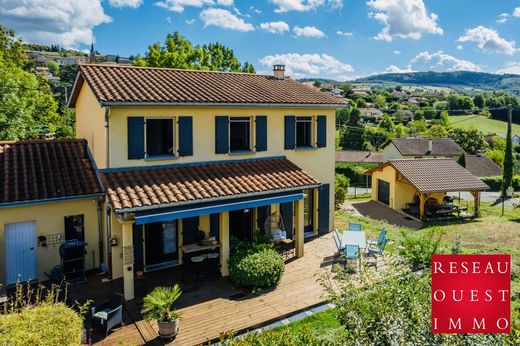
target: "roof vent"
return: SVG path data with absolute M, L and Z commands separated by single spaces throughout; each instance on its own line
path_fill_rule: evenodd
M 273 72 L 274 78 L 280 80 L 284 80 L 285 65 L 273 65 Z

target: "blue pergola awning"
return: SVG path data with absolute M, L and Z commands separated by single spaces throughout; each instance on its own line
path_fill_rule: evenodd
M 254 208 L 274 204 L 290 202 L 300 200 L 304 198 L 302 191 L 293 191 L 289 193 L 270 194 L 252 197 L 223 200 L 205 203 L 190 204 L 182 206 L 166 208 L 160 208 L 144 211 L 139 211 L 135 213 L 135 223 L 139 225 L 156 222 L 163 222 L 203 215 L 221 213 L 219 212 L 231 211 L 249 208 Z

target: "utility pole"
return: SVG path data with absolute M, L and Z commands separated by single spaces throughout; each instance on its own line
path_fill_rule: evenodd
M 513 166 L 513 160 L 512 137 L 512 106 L 510 103 L 508 106 L 508 119 L 506 141 L 506 145 L 504 161 L 504 166 L 502 186 L 502 216 L 504 213 L 504 201 L 509 194 L 513 195 L 512 194 L 511 189 L 512 184 Z
M 68 98 L 67 87 L 68 86 L 64 85 L 65 96 L 65 100 L 66 114 L 66 125 L 68 125 L 69 112 L 68 103 Z

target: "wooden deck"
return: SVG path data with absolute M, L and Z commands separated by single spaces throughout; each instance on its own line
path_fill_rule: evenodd
M 195 290 L 186 290 L 176 306 L 181 315 L 179 334 L 175 340 L 165 343 L 156 336 L 157 328 L 157 323 L 139 319 L 139 299 L 134 303 L 128 304 L 126 315 L 133 315 L 129 319 L 134 321 L 120 328 L 113 330 L 108 337 L 100 341 L 96 345 L 111 345 L 125 342 L 129 344 L 183 345 L 196 345 L 218 339 L 222 332 L 241 332 L 254 329 L 268 323 L 293 314 L 324 302 L 322 287 L 317 283 L 315 274 L 322 270 L 330 270 L 335 249 L 331 233 L 313 240 L 305 244 L 305 256 L 299 259 L 295 259 L 286 264 L 286 270 L 280 284 L 277 288 L 255 295 L 236 289 L 226 278 L 207 283 Z

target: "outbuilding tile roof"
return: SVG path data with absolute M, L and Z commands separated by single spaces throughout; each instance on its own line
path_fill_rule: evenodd
M 87 150 L 87 142 L 83 140 L 55 140 L 49 141 L 39 140 L 36 141 L 0 142 L 0 204 L 8 204 L 30 202 L 69 197 L 76 197 L 88 195 L 102 194 L 102 188 L 97 177 L 94 164 Z
M 399 152 L 404 156 L 433 156 L 437 155 L 456 156 L 461 155 L 465 151 L 456 143 L 450 138 L 395 138 L 390 141 L 395 145 Z M 432 152 L 429 151 L 429 142 L 432 141 Z
M 423 159 L 411 159 L 391 160 L 381 165 L 366 172 L 366 174 L 371 174 L 389 165 L 393 166 L 406 179 L 421 192 L 425 193 L 434 192 L 467 191 L 479 191 L 489 189 L 489 186 L 451 158 L 427 158 Z
M 184 104 L 259 104 L 324 105 L 335 106 L 344 105 L 343 101 L 302 84 L 289 78 L 280 80 L 268 75 L 212 71 L 189 70 L 166 68 L 142 67 L 100 64 L 81 64 L 79 68 L 78 77 L 71 95 L 70 105 L 74 106 L 82 84 L 86 81 L 99 102 L 108 103 L 140 103 L 169 104 L 173 103 Z
M 320 182 L 286 158 L 267 158 L 263 159 L 233 162 L 221 162 L 168 167 L 131 169 L 127 170 L 102 171 L 100 175 L 110 203 L 115 210 L 142 207 L 172 205 L 197 202 L 204 200 L 208 201 L 233 197 L 241 197 L 251 194 L 262 194 L 287 190 L 317 186 Z
M 465 168 L 477 177 L 481 177 L 498 176 L 502 175 L 502 170 L 500 166 L 499 166 L 487 157 L 483 155 L 465 155 L 466 163 Z
M 335 151 L 335 162 L 346 162 L 367 163 L 381 163 L 385 162 L 384 154 L 381 152 L 364 151 L 350 150 L 346 150 L 342 151 Z

